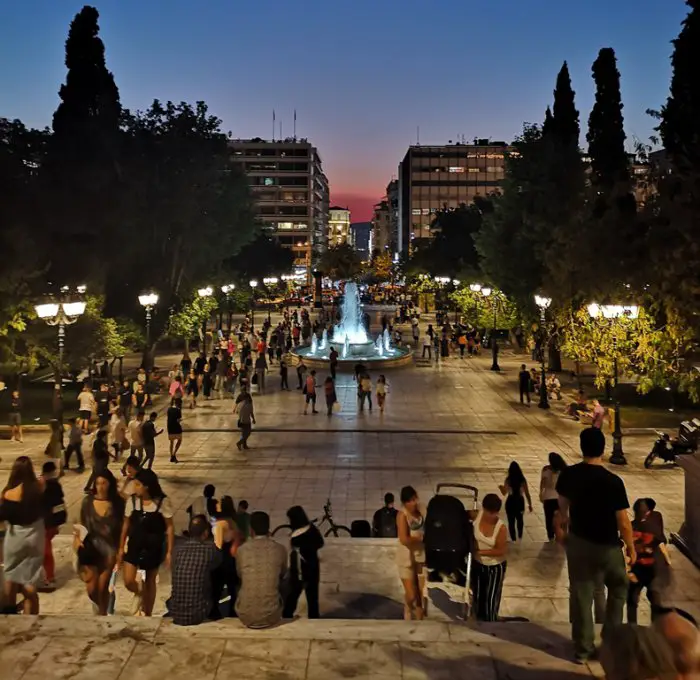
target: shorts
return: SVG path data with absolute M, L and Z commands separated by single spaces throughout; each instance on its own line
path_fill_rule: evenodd
M 83 420 L 89 421 L 91 418 L 91 411 L 89 410 L 80 410 L 79 413 L 80 419 Z
M 311 394 L 306 393 L 306 402 L 307 404 L 312 402 L 315 403 L 316 401 L 316 395 L 315 393 Z
M 168 436 L 169 441 L 181 441 L 182 439 L 182 433 L 169 433 Z
M 21 414 L 18 412 L 11 412 L 9 415 L 9 422 L 10 426 L 21 426 Z

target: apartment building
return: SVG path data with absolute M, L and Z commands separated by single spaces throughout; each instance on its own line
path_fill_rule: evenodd
M 390 211 L 388 202 L 386 199 L 376 203 L 373 210 L 372 229 L 372 240 L 373 248 L 381 252 L 389 251 L 391 243 L 390 220 Z
M 328 246 L 335 246 L 343 244 L 353 245 L 352 233 L 350 228 L 351 222 L 351 213 L 349 209 L 337 206 L 333 206 L 329 209 L 328 232 Z
M 413 240 L 431 238 L 430 226 L 438 210 L 471 203 L 476 196 L 486 196 L 498 191 L 505 174 L 505 156 L 513 149 L 504 142 L 478 139 L 472 144 L 457 143 L 440 146 L 429 146 L 415 145 L 410 147 L 399 167 L 398 192 L 398 218 L 397 249 L 399 253 L 409 254 Z
M 318 257 L 327 247 L 329 204 L 329 192 L 328 181 L 323 171 L 321 158 L 316 148 L 305 139 L 289 138 L 273 142 L 256 138 L 245 140 L 231 140 L 229 143 L 234 160 L 240 163 L 249 180 L 258 215 L 271 235 L 283 246 L 291 249 L 294 254 L 295 273 L 305 272 L 310 283 L 312 269 Z

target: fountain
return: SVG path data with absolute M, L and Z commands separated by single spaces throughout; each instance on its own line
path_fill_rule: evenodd
M 328 362 L 331 346 L 339 352 L 339 362 L 379 362 L 383 366 L 396 365 L 410 363 L 412 356 L 409 348 L 393 347 L 388 329 L 386 329 L 373 340 L 365 326 L 363 309 L 361 305 L 358 287 L 354 282 L 346 282 L 345 287 L 340 322 L 334 327 L 330 339 L 327 329 L 323 330 L 320 342 L 316 334 L 312 336 L 310 347 L 299 347 L 294 349 L 293 353 L 304 358 L 305 361 L 322 366 Z

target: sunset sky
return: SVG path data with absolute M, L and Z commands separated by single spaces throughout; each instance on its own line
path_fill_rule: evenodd
M 228 0 L 107 0 L 96 2 L 110 70 L 114 73 L 124 106 L 135 109 L 146 108 L 154 98 L 178 101 L 205 100 L 235 137 L 271 137 L 273 108 L 286 136 L 292 134 L 293 110 L 297 110 L 297 135 L 307 137 L 319 148 L 330 182 L 332 203 L 350 206 L 354 222 L 367 220 L 409 145 L 415 143 L 418 125 L 421 144 L 444 143 L 461 135 L 511 141 L 526 121 L 541 121 L 562 61 L 568 59 L 584 126 L 592 103 L 593 87 L 589 68 L 601 47 L 614 46 L 619 58 L 628 137 L 648 138 L 654 125 L 644 110 L 661 106 L 668 92 L 671 42 L 688 10 L 683 0 L 420 0 L 270 0 L 263 2 Z M 48 125 L 58 101 L 57 91 L 64 78 L 64 43 L 70 21 L 84 3 L 71 0 L 0 0 L 0 114 L 36 126 Z

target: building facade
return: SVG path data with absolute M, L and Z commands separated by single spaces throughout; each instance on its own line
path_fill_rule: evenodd
M 344 244 L 353 245 L 353 239 L 350 227 L 351 223 L 351 213 L 349 209 L 337 206 L 333 206 L 329 209 L 328 230 L 328 247 Z
M 328 181 L 323 171 L 321 158 L 316 148 L 305 139 L 298 140 L 290 138 L 278 141 L 267 141 L 256 138 L 249 140 L 230 140 L 229 144 L 233 159 L 241 165 L 248 178 L 258 216 L 271 236 L 294 253 L 295 274 L 305 270 L 310 283 L 312 269 L 318 257 L 327 247 L 329 200 Z
M 389 251 L 391 244 L 390 221 L 390 211 L 388 201 L 385 199 L 375 205 L 372 222 L 372 249 L 381 252 L 385 252 Z
M 390 241 L 389 245 L 392 253 L 392 258 L 398 251 L 399 212 L 399 183 L 397 179 L 393 179 L 387 186 L 386 191 L 386 196 L 389 212 L 389 225 Z
M 398 191 L 398 221 L 397 248 L 400 253 L 409 254 L 413 240 L 431 238 L 430 226 L 438 210 L 471 203 L 476 196 L 486 196 L 498 191 L 505 175 L 505 156 L 513 149 L 504 142 L 493 142 L 487 139 L 479 139 L 473 144 L 450 144 L 443 146 L 410 146 L 399 168 Z
M 353 245 L 357 253 L 359 254 L 363 261 L 368 261 L 370 257 L 372 226 L 372 222 L 357 222 L 350 225 L 353 236 Z

